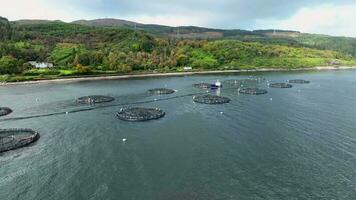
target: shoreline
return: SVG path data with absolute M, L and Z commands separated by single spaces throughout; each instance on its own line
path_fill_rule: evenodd
M 295 69 L 273 68 L 267 68 L 240 70 L 220 70 L 204 71 L 178 72 L 156 73 L 129 74 L 125 75 L 103 75 L 82 77 L 64 78 L 53 79 L 43 80 L 25 81 L 21 82 L 12 82 L 0 83 L 0 86 L 23 85 L 39 84 L 56 83 L 75 82 L 86 81 L 109 80 L 129 79 L 134 78 L 156 77 L 185 76 L 189 75 L 212 74 L 238 73 L 259 72 L 277 72 L 300 71 L 320 71 L 335 70 L 339 70 L 356 69 L 356 66 L 318 66 L 320 67 L 299 68 Z

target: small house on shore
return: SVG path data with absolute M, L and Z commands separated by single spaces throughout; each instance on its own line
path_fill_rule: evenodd
M 28 62 L 30 65 L 36 68 L 40 69 L 51 68 L 55 66 L 51 63 L 43 62 L 32 61 Z
M 192 71 L 192 67 L 188 66 L 182 68 L 184 69 L 182 70 L 187 71 Z

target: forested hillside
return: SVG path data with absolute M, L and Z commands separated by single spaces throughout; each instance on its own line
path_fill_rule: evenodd
M 237 31 L 233 34 L 219 39 L 193 39 L 164 36 L 147 31 L 118 26 L 91 26 L 74 23 L 66 23 L 59 21 L 27 21 L 9 22 L 4 18 L 0 18 L 0 74 L 7 74 L 0 79 L 4 81 L 14 81 L 22 79 L 43 78 L 83 74 L 118 73 L 126 73 L 138 71 L 180 71 L 185 66 L 192 66 L 193 70 L 218 69 L 251 69 L 263 67 L 293 68 L 335 64 L 351 65 L 355 63 L 351 54 L 344 51 L 320 50 L 321 49 L 334 49 L 320 47 L 328 42 L 312 43 L 320 39 L 310 40 L 306 37 L 299 42 L 288 42 L 276 38 L 264 42 L 258 35 L 268 35 L 270 31 L 264 32 L 256 32 Z M 27 61 L 49 62 L 54 64 L 54 69 L 34 70 Z M 237 34 L 244 35 L 241 39 L 233 39 Z M 285 32 L 286 34 L 300 34 L 296 32 Z M 151 29 L 155 29 L 156 25 L 150 25 Z M 163 31 L 159 25 L 157 31 Z M 279 38 L 283 35 L 279 31 Z M 183 32 L 179 34 L 189 34 Z M 306 45 L 301 45 L 302 41 Z
M 333 50 L 356 56 L 356 38 L 342 37 L 336 37 L 324 35 L 301 33 L 296 31 L 276 30 L 257 30 L 251 31 L 235 29 L 237 30 L 228 30 L 207 28 L 201 27 L 189 26 L 173 27 L 160 25 L 144 24 L 124 20 L 114 19 L 97 19 L 95 20 L 82 20 L 71 22 L 75 24 L 98 27 L 123 27 L 131 29 L 142 30 L 157 36 L 165 36 L 189 39 L 230 39 L 253 42 L 259 42 L 269 44 L 279 44 L 300 47 L 308 47 L 323 50 Z

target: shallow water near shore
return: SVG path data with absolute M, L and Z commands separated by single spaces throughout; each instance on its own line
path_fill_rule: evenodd
M 0 154 L 0 199 L 11 200 L 47 199 L 45 200 L 128 199 L 133 200 L 198 199 L 355 199 L 356 192 L 356 70 L 341 70 L 340 71 L 302 72 L 280 72 L 216 75 L 205 75 L 94 81 L 70 83 L 53 83 L 34 85 L 19 85 L 0 88 L 0 105 L 12 108 L 14 112 L 7 116 L 0 118 L 0 128 L 32 128 L 41 134 L 40 140 L 28 147 Z M 311 80 L 310 84 L 294 84 L 292 88 L 286 89 L 268 88 L 267 82 L 261 82 L 258 86 L 269 91 L 264 95 L 239 95 L 236 89 L 221 88 L 219 95 L 231 98 L 231 103 L 220 105 L 208 105 L 193 103 L 191 94 L 205 93 L 205 90 L 193 88 L 192 84 L 202 82 L 211 82 L 246 78 L 251 75 L 263 77 L 270 82 L 284 82 L 290 79 L 300 79 Z M 120 108 L 136 102 L 135 106 L 158 107 L 166 112 L 166 116 L 158 120 L 137 123 L 121 121 L 114 115 Z M 74 102 L 76 98 L 89 95 L 111 95 L 117 99 L 101 107 L 97 105 L 79 105 Z M 92 110 L 30 119 L 1 121 L 2 119 L 78 110 L 96 108 Z M 163 96 L 152 96 L 146 90 L 164 87 L 179 90 L 175 93 Z

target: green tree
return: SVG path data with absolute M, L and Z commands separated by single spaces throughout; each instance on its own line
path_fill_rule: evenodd
M 11 39 L 12 34 L 12 30 L 11 26 L 9 22 L 6 18 L 0 17 L 0 41 L 3 41 Z
M 11 56 L 2 56 L 0 60 L 0 74 L 7 74 L 20 73 L 22 71 L 20 66 L 20 62 L 15 58 Z

